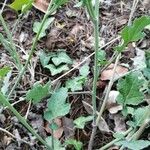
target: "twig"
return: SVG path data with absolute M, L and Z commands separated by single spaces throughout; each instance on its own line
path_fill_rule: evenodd
M 29 105 L 25 116 L 25 119 L 27 119 L 30 109 L 31 105 L 31 101 L 29 101 Z
M 65 73 L 57 78 L 50 83 L 54 84 L 56 82 L 70 73 L 81 66 L 83 64 L 96 53 L 94 52 L 91 54 L 78 64 L 70 70 Z M 115 42 L 115 41 L 120 39 L 120 36 L 118 36 L 118 37 L 110 41 L 104 45 L 99 48 L 102 49 L 111 44 Z
M 128 22 L 128 26 L 130 26 L 132 22 L 133 15 L 136 9 L 137 5 L 139 1 L 140 0 L 134 0 L 132 6 L 131 11 Z
M 1 131 L 9 135 L 13 138 L 18 139 L 16 140 L 21 141 L 31 146 L 33 144 L 31 143 L 30 143 L 22 139 L 18 138 L 14 135 L 5 129 L 4 129 L 0 127 L 0 131 Z
M 0 13 L 1 15 L 6 5 L 7 1 L 8 0 L 5 0 L 2 7 L 0 11 Z
M 25 99 L 21 99 L 11 104 L 13 106 L 23 101 L 25 101 Z M 2 109 L 4 110 L 8 108 L 8 107 L 7 106 Z
M 99 114 L 97 118 L 96 125 L 98 125 L 100 120 L 102 116 L 103 111 L 104 112 L 107 100 L 111 89 L 114 82 L 114 79 L 117 66 L 120 58 L 121 54 L 119 54 L 116 59 L 116 60 L 112 73 L 113 71 L 112 76 L 109 83 L 106 93 L 106 95 L 105 95 L 103 103 L 99 112 Z

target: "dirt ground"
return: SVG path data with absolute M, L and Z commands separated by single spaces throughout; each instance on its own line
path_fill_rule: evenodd
M 46 31 L 46 36 L 40 40 L 36 46 L 36 50 L 28 68 L 19 85 L 11 97 L 11 104 L 17 101 L 21 101 L 13 106 L 24 116 L 27 114 L 28 121 L 41 136 L 45 138 L 51 134 L 47 121 L 42 118 L 47 104 L 47 99 L 45 99 L 37 105 L 33 105 L 29 102 L 25 101 L 25 92 L 32 87 L 32 86 L 36 81 L 40 81 L 41 83 L 45 83 L 50 80 L 53 81 L 63 74 L 52 76 L 47 69 L 43 69 L 39 60 L 39 53 L 42 49 L 46 52 L 55 52 L 59 49 L 65 49 L 67 54 L 78 63 L 93 53 L 93 25 L 88 16 L 84 8 L 75 8 L 76 1 L 70 0 L 67 4 L 62 7 L 53 15 L 55 19 L 51 26 Z M 123 27 L 127 24 L 131 10 L 132 5 L 132 1 L 126 0 L 122 1 L 114 0 L 105 0 L 100 6 L 100 31 L 99 33 L 101 46 L 118 37 L 119 33 Z M 66 137 L 72 137 L 83 142 L 84 148 L 86 150 L 87 148 L 89 139 L 92 129 L 91 123 L 87 124 L 84 130 L 73 130 L 73 120 L 78 117 L 84 115 L 89 115 L 87 106 L 83 104 L 83 101 L 91 105 L 91 94 L 87 92 L 88 93 L 77 92 L 79 93 L 70 93 L 68 101 L 71 103 L 71 110 L 68 115 L 58 120 L 61 127 L 56 136 L 63 142 Z M 1 114 L 0 112 L 0 128 L 6 129 L 15 136 L 31 143 L 34 143 L 32 147 L 27 143 L 15 139 L 4 132 L 0 131 L 0 150 L 44 150 L 44 147 L 25 129 L 8 109 L 3 110 L 0 105 Z M 35 34 L 33 31 L 33 25 L 35 21 L 39 21 L 44 17 L 44 13 L 33 7 L 31 10 L 21 17 L 21 19 L 17 25 L 16 29 L 13 33 L 14 42 L 19 46 L 18 50 L 21 57 L 22 64 L 24 64 L 26 59 L 26 54 L 30 52 L 31 47 Z M 99 148 L 114 139 L 112 133 L 115 127 L 115 123 L 110 114 L 106 110 L 103 116 L 112 132 L 109 133 L 98 130 L 94 142 L 94 149 Z M 14 25 L 18 17 L 17 13 L 6 6 L 3 12 L 3 16 L 11 32 L 14 27 Z M 0 43 L 0 66 L 9 65 L 13 67 L 11 57 L 2 45 Z M 86 62 L 90 65 L 90 71 L 87 82 L 84 86 L 82 91 L 91 91 L 92 87 L 94 58 L 90 57 Z M 135 56 L 135 51 L 131 44 L 131 47 L 123 53 L 120 63 L 128 64 L 132 69 L 132 62 L 131 58 Z M 108 81 L 101 81 L 99 77 L 97 85 L 97 95 L 99 98 L 97 102 L 101 104 L 101 101 L 105 87 L 108 83 Z M 75 69 L 53 85 L 53 88 L 59 87 L 59 85 L 64 85 L 65 81 L 78 75 L 80 73 Z M 141 2 L 139 3 L 133 17 L 135 18 L 144 15 L 144 14 L 149 15 L 149 11 L 145 8 Z M 146 36 L 142 42 L 140 40 L 137 44 L 138 47 L 142 49 L 147 49 L 150 45 L 149 37 L 150 35 L 149 31 L 145 31 Z M 119 43 L 119 39 L 104 48 L 108 61 L 114 53 L 113 47 Z M 14 66 L 10 80 L 9 91 L 15 82 L 15 78 L 17 74 L 16 68 Z M 146 129 L 142 136 L 143 139 L 150 139 L 149 129 Z M 0 33 L 5 34 L 3 28 L 0 23 Z M 116 88 L 114 84 L 113 89 Z M 11 4 L 11 1 L 7 2 Z M 2 5 L 1 1 L 0 8 Z

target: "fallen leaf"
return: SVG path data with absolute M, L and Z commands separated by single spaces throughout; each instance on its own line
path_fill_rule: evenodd
M 30 36 L 26 33 L 24 32 L 21 32 L 20 36 L 19 34 L 19 40 L 21 43 L 26 42 L 26 41 L 29 37 Z
M 73 27 L 70 33 L 71 38 L 72 36 L 76 38 L 79 32 L 80 32 L 85 29 L 84 28 L 84 27 L 78 24 L 77 24 L 74 26 Z
M 112 91 L 114 90 L 110 91 L 106 105 L 106 109 L 112 114 L 115 114 L 119 111 L 123 109 L 122 106 L 123 105 L 119 105 L 116 100 L 118 95 L 119 95 L 119 92 L 117 91 Z
M 6 145 L 8 145 L 12 142 L 13 138 L 12 137 L 4 136 L 3 139 L 2 143 Z
M 32 5 L 37 9 L 45 13 L 46 13 L 49 3 L 45 0 L 35 0 L 33 4 Z
M 124 117 L 120 114 L 115 114 L 114 117 L 115 128 L 114 129 L 115 132 L 125 132 L 126 130 L 126 126 Z
M 150 8 L 150 0 L 143 0 L 143 2 L 142 3 L 145 8 L 148 9 Z
M 82 101 L 83 105 L 85 109 L 89 114 L 93 114 L 93 107 L 88 103 L 84 101 Z
M 68 117 L 63 117 L 62 119 L 64 131 L 65 137 L 65 139 L 73 138 L 75 133 L 73 119 L 67 118 Z
M 19 133 L 18 129 L 15 129 L 13 132 L 14 136 L 15 134 L 16 140 L 17 141 L 19 148 L 22 142 L 20 139 L 21 139 L 20 133 Z
M 144 51 L 139 49 L 140 48 L 136 48 L 136 56 L 133 58 L 130 59 L 134 62 L 133 63 L 134 69 L 138 69 L 136 70 L 146 68 L 146 63 L 145 52 Z
M 107 123 L 102 117 L 98 125 L 98 127 L 100 131 L 110 133 L 111 132 Z
M 113 72 L 114 64 L 110 64 L 108 67 L 107 69 L 106 67 L 106 71 L 105 69 L 101 74 L 101 75 L 100 79 L 103 80 L 110 80 L 113 74 Z M 128 68 L 124 67 L 120 65 L 119 64 L 116 68 L 116 71 L 114 77 L 115 79 L 128 72 Z
M 53 134 L 54 138 L 59 139 L 60 139 L 62 135 L 64 130 L 62 126 L 62 122 L 61 119 L 57 118 L 53 120 L 55 121 L 54 122 L 57 124 L 58 128 L 58 129 L 53 131 Z M 50 124 L 52 123 L 46 122 L 45 129 L 47 133 L 52 133 L 52 130 L 50 128 Z

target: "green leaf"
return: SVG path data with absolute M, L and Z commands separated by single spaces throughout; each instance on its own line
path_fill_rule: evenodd
M 123 133 L 119 133 L 117 132 L 113 134 L 114 139 L 115 138 L 124 139 L 124 134 Z
M 40 33 L 39 38 L 40 39 L 45 36 L 46 36 L 46 32 L 45 31 L 54 20 L 56 18 L 53 17 L 51 17 L 47 19 L 44 24 Z M 34 22 L 33 27 L 33 31 L 36 33 L 40 32 L 39 31 L 40 25 L 41 27 L 41 22 Z
M 6 66 L 1 69 L 0 70 L 0 79 L 5 77 L 7 74 L 11 69 L 12 68 Z
M 86 64 L 82 66 L 79 70 L 81 76 L 87 77 L 89 73 L 89 68 L 88 64 Z
M 52 52 L 51 52 L 47 54 L 43 51 L 41 53 L 40 51 L 39 58 L 40 56 L 40 61 L 43 67 L 45 67 L 47 64 L 48 66 L 48 64 L 51 59 L 52 58 L 57 56 L 57 54 Z
M 11 4 L 9 5 L 11 8 L 17 11 L 22 10 L 22 12 L 24 12 L 31 8 L 32 6 L 32 4 L 33 0 L 16 0 Z
M 145 36 L 146 35 L 142 32 L 145 27 L 150 24 L 150 17 L 148 16 L 143 16 L 137 19 L 135 19 L 135 20 L 131 26 L 128 26 L 124 27 L 124 28 L 121 32 L 121 36 L 123 40 L 123 41 L 122 45 L 116 47 L 115 49 L 118 51 L 123 51 L 127 45 L 131 42 L 135 42 L 139 40 Z
M 82 90 L 82 86 L 85 82 L 86 78 L 83 76 L 78 76 L 80 77 L 76 77 L 73 79 L 66 81 L 66 88 L 71 89 L 72 93 L 74 91 L 77 91 Z
M 145 117 L 143 116 L 145 116 L 147 112 L 149 107 L 142 107 L 144 108 L 139 108 L 135 110 L 134 114 L 133 118 L 134 116 L 134 120 L 135 126 L 133 127 L 137 126 L 141 126 L 141 125 L 145 120 L 144 121 Z
M 41 101 L 42 99 L 43 98 L 45 97 L 49 94 L 50 90 L 50 86 L 51 88 L 50 83 L 51 82 L 49 82 L 43 86 L 38 82 L 36 82 L 31 90 L 28 91 L 26 95 L 26 99 L 29 100 L 30 100 L 35 104 Z
M 69 70 L 68 66 L 67 65 L 63 65 L 56 67 L 52 64 L 48 64 L 50 65 L 46 65 L 45 68 L 49 69 L 51 73 L 52 77 L 53 76 L 62 72 L 65 71 Z
M 40 51 L 39 58 L 40 56 L 40 61 L 43 67 L 45 67 L 47 64 L 48 66 L 48 64 L 50 60 L 50 58 L 54 55 L 47 55 L 43 50 L 41 53 Z
M 52 150 L 65 150 L 64 146 L 63 148 L 59 140 L 54 138 L 54 149 Z M 52 147 L 52 137 L 50 136 L 46 138 L 46 141 L 49 146 Z
M 49 127 L 50 127 L 50 129 L 54 130 L 58 130 L 59 128 L 59 126 L 54 122 L 52 122 Z
M 142 102 L 144 98 L 144 94 L 140 91 L 141 85 L 142 87 L 142 83 L 141 81 L 138 77 L 137 74 L 135 74 L 133 73 L 128 75 L 124 78 L 126 79 L 121 79 L 118 81 L 117 88 L 119 92 L 119 94 L 117 98 L 118 103 L 123 105 L 124 106 L 128 104 L 131 105 L 137 105 Z
M 65 145 L 73 145 L 75 149 L 76 150 L 81 150 L 83 145 L 82 142 L 74 140 L 75 139 L 69 139 L 65 141 Z
M 65 53 L 67 52 L 58 52 L 57 56 L 52 58 L 52 62 L 56 65 L 54 66 L 57 66 L 63 63 L 68 64 L 72 64 L 72 59 Z
M 150 141 L 144 140 L 130 141 L 123 140 L 115 143 L 116 145 L 121 146 L 122 144 L 122 146 L 132 150 L 141 150 L 149 146 L 150 146 Z
M 127 109 L 127 114 L 129 114 L 134 115 L 135 109 L 132 107 L 126 107 Z
M 103 50 L 99 50 L 98 53 L 98 63 L 101 67 L 101 65 L 105 65 L 107 63 L 106 58 L 106 52 Z
M 9 87 L 11 83 L 10 80 L 12 76 L 12 71 L 9 71 L 6 76 L 3 78 L 3 83 L 2 83 L 1 91 L 3 93 L 4 96 L 7 96 L 7 93 L 9 91 L 8 89 L 9 89 Z M 0 81 L 1 82 L 1 81 Z M 0 84 L 1 84 L 1 83 Z M 1 86 L 1 85 L 0 86 Z
M 74 120 L 75 127 L 80 129 L 84 129 L 85 124 L 88 122 L 93 120 L 93 116 L 88 116 L 86 117 L 82 116 Z
M 68 103 L 66 103 L 66 99 L 68 95 L 67 88 L 62 88 L 58 89 L 54 94 L 53 93 L 50 99 L 48 99 L 48 107 L 46 112 L 45 110 L 44 117 L 45 119 L 49 121 L 50 121 L 58 117 L 64 116 L 69 113 L 70 108 L 70 104 Z
M 54 4 L 58 7 L 62 5 L 63 5 L 69 1 L 67 0 L 54 0 Z
M 82 6 L 83 6 L 83 1 L 81 1 L 77 3 L 72 7 L 78 8 Z

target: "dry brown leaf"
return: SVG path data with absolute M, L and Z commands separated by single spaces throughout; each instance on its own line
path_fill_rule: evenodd
M 45 13 L 46 13 L 49 3 L 45 0 L 35 0 L 33 4 L 34 7 L 39 10 Z
M 146 94 L 145 97 L 144 101 L 146 101 L 149 105 L 150 103 L 150 95 L 148 94 Z
M 78 24 L 77 24 L 74 26 L 73 27 L 70 33 L 70 36 L 72 36 L 76 38 L 78 34 L 81 30 L 84 30 L 84 27 Z
M 106 104 L 106 108 L 111 114 L 115 114 L 119 111 L 122 110 L 122 106 L 118 104 L 117 104 L 116 100 L 118 95 L 119 95 L 119 92 L 117 91 L 112 91 L 114 90 L 110 91 L 108 99 Z
M 74 127 L 73 119 L 67 118 L 68 117 L 63 117 L 62 119 L 64 131 L 65 137 L 65 139 L 74 138 L 74 136 L 75 132 Z
M 100 79 L 103 80 L 110 80 L 113 74 L 113 72 L 114 64 L 110 64 L 107 69 L 102 72 L 101 75 Z M 117 78 L 122 75 L 128 72 L 128 68 L 124 67 L 120 65 L 119 64 L 116 68 L 116 70 L 114 78 Z
M 53 121 L 57 124 L 58 128 L 58 129 L 53 131 L 53 135 L 56 139 L 60 139 L 62 135 L 64 130 L 62 126 L 62 122 L 61 119 L 58 118 Z M 47 133 L 51 133 L 52 132 L 49 126 L 50 126 L 50 123 L 48 122 L 46 122 L 45 129 Z
M 98 127 L 100 131 L 110 133 L 111 132 L 107 123 L 102 117 L 98 125 Z
M 85 109 L 89 114 L 93 114 L 93 107 L 88 103 L 84 101 L 82 101 L 83 105 Z
M 114 117 L 115 128 L 114 129 L 115 132 L 125 132 L 126 130 L 126 126 L 124 117 L 120 114 L 115 114 Z
M 3 143 L 6 145 L 8 145 L 12 142 L 13 138 L 12 137 L 4 136 L 3 139 Z
M 150 8 L 150 0 L 143 0 L 143 2 L 142 3 L 145 8 L 148 9 Z

